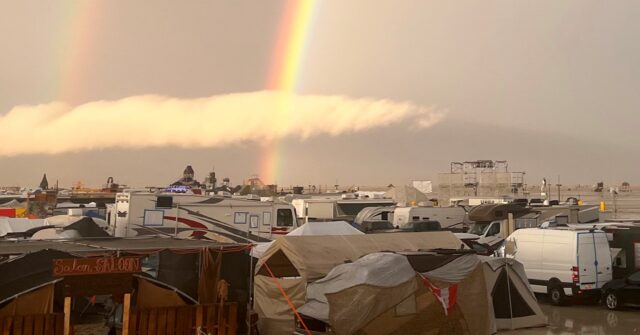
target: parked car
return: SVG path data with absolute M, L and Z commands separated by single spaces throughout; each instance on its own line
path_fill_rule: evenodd
M 519 261 L 523 264 L 532 289 L 537 293 L 547 293 L 554 304 L 559 305 L 568 302 L 568 298 L 574 296 L 589 296 L 598 298 L 601 293 L 600 288 L 612 279 L 612 272 L 611 255 L 607 238 L 604 231 L 592 229 L 562 228 L 533 228 L 517 230 L 506 239 L 504 252 L 507 257 L 512 257 Z
M 602 302 L 607 308 L 613 310 L 618 309 L 624 305 L 640 305 L 640 270 L 624 278 L 612 280 L 604 285 L 602 289 Z

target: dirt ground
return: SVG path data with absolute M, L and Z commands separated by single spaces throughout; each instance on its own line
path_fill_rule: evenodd
M 569 306 L 554 306 L 549 304 L 544 297 L 538 297 L 540 305 L 548 320 L 549 325 L 547 327 L 512 331 L 499 332 L 500 335 L 514 334 L 523 335 L 567 335 L 571 334 L 594 335 L 617 335 L 640 334 L 640 308 L 627 308 L 617 311 L 610 311 L 602 306 L 590 304 L 580 304 Z

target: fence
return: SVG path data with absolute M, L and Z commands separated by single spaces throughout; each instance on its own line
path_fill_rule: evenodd
M 14 316 L 0 317 L 0 335 L 62 335 L 64 332 L 64 314 L 60 313 L 53 313 L 51 314 L 43 314 L 20 316 Z
M 131 311 L 129 325 L 129 335 L 187 335 L 196 334 L 196 329 L 200 329 L 204 334 L 219 335 L 235 335 L 237 330 L 237 303 L 225 303 L 224 305 L 218 304 L 211 304 L 188 306 L 153 308 L 140 309 Z

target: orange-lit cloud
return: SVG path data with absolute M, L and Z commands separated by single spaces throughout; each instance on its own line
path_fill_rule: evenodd
M 96 101 L 73 107 L 57 102 L 47 104 L 15 107 L 8 113 L 0 117 L 0 155 L 9 156 L 28 154 L 53 154 L 111 148 L 137 149 L 155 147 L 217 147 L 225 145 L 249 142 L 260 142 L 286 138 L 305 138 L 324 135 L 333 136 L 406 122 L 421 128 L 431 127 L 443 118 L 442 113 L 408 103 L 371 99 L 355 99 L 344 96 L 294 95 L 272 91 L 255 92 L 223 95 L 194 99 L 182 99 L 153 95 L 135 96 L 113 101 Z

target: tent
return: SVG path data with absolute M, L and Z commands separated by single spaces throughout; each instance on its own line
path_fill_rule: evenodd
M 294 315 L 287 303 L 287 299 L 280 293 L 280 286 L 295 306 L 301 306 L 305 301 L 307 283 L 322 278 L 336 266 L 348 262 L 352 262 L 367 254 L 385 251 L 412 251 L 436 249 L 459 249 L 464 244 L 449 231 L 439 232 L 407 233 L 356 235 L 324 236 L 284 236 L 275 241 L 258 261 L 254 283 L 254 306 L 259 316 L 259 325 L 261 334 L 276 334 L 289 333 L 293 330 Z
M 316 236 L 337 235 L 362 235 L 364 233 L 355 228 L 345 221 L 328 221 L 326 222 L 309 222 L 297 228 L 286 234 L 288 236 L 308 236 L 312 235 Z M 251 255 L 256 258 L 260 258 L 273 243 L 274 242 L 259 243 L 251 250 Z
M 544 315 L 538 304 L 535 296 L 528 283 L 528 279 L 525 273 L 523 265 L 516 260 L 507 258 L 481 257 L 484 266 L 484 270 L 491 309 L 494 311 L 495 323 L 497 330 L 509 329 L 516 329 L 541 326 L 546 325 L 546 320 Z
M 417 188 L 410 186 L 404 185 L 402 186 L 392 187 L 385 193 L 384 197 L 393 199 L 395 201 L 400 205 L 406 206 L 409 205 L 416 205 L 421 202 L 426 202 L 430 201 L 428 197 L 424 193 L 420 192 Z
M 307 293 L 307 303 L 298 309 L 301 314 L 328 323 L 336 334 L 490 334 L 494 327 L 492 315 L 489 310 L 489 304 L 482 264 L 476 255 L 463 253 L 443 255 L 432 253 L 404 254 L 388 253 L 375 253 L 363 257 L 355 262 L 336 266 L 326 277 L 308 285 Z

